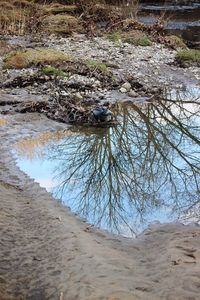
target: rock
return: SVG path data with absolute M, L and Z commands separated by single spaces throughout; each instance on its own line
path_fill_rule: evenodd
M 96 121 L 104 122 L 108 122 L 111 121 L 112 117 L 112 112 L 108 109 L 105 107 L 97 107 L 93 109 L 92 112 Z
M 68 93 L 65 91 L 63 90 L 59 93 L 63 96 L 68 96 Z
M 126 82 L 120 87 L 126 89 L 126 90 L 128 93 L 131 89 L 131 84 L 128 82 Z
M 125 88 L 121 87 L 120 90 L 121 93 L 127 93 L 127 90 Z
M 78 100 L 82 100 L 84 98 L 82 96 L 78 91 L 75 95 L 75 99 Z
M 138 95 L 134 90 L 130 90 L 128 94 L 130 97 L 137 97 Z

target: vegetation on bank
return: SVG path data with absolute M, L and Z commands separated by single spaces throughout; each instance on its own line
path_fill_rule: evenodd
M 103 63 L 97 62 L 99 61 L 91 60 L 87 60 L 86 65 L 89 67 L 91 67 L 98 70 L 99 71 L 103 74 L 105 74 L 105 75 L 109 73 L 109 71 L 107 65 Z
M 177 49 L 181 48 L 182 49 L 187 49 L 187 45 L 185 43 L 182 38 L 174 35 L 169 35 L 171 36 L 167 36 L 166 39 L 173 48 Z
M 48 16 L 43 20 L 42 27 L 44 31 L 48 31 L 52 33 L 69 34 L 70 34 L 74 31 L 76 31 L 77 32 L 82 30 L 82 28 L 78 19 L 75 17 L 71 15 L 67 14 L 55 14 L 57 15 L 52 15 Z
M 199 65 L 200 61 L 200 50 L 190 49 L 192 50 L 184 50 L 177 52 L 176 57 L 177 62 L 182 63 L 188 62 L 191 63 L 198 63 Z
M 137 10 L 137 0 L 133 0 L 129 1 L 129 5 L 127 8 L 127 1 L 125 0 L 114 1 L 110 0 L 74 0 L 63 1 L 59 0 L 55 1 L 38 0 L 9 0 L 0 2 L 0 34 L 16 34 L 21 35 L 27 33 L 33 33 L 41 30 L 46 31 L 69 34 L 75 31 L 80 31 L 80 23 L 87 21 L 87 25 L 85 22 L 85 31 L 90 30 L 91 21 L 107 21 L 112 23 L 135 15 Z
M 152 42 L 148 36 L 148 35 L 141 31 L 137 30 L 132 30 L 128 32 L 116 32 L 108 34 L 107 37 L 110 41 L 117 42 L 121 41 L 124 42 L 137 46 L 151 46 L 152 44 Z
M 40 33 L 41 34 L 72 35 L 75 32 L 84 33 L 90 36 L 105 35 L 110 41 L 117 42 L 122 41 L 137 46 L 151 46 L 153 42 L 157 42 L 162 43 L 171 48 L 176 49 L 186 49 L 187 47 L 181 38 L 174 36 L 169 36 L 165 37 L 163 33 L 163 26 L 159 27 L 159 24 L 155 24 L 149 27 L 137 22 L 138 0 L 54 0 L 9 0 L 0 2 L 0 34 L 10 34 L 19 35 Z
M 43 67 L 41 71 L 44 75 L 51 76 L 67 77 L 68 77 L 68 74 L 62 70 L 62 69 L 51 66 L 45 66 L 47 67 Z
M 43 49 L 39 50 L 31 49 L 24 49 L 26 50 L 22 50 L 14 51 L 10 53 L 5 57 L 4 62 L 4 68 L 13 68 L 20 69 L 38 65 L 43 64 L 50 64 L 54 63 L 63 62 L 63 61 L 68 62 L 72 60 L 72 58 L 68 55 L 60 51 L 57 51 L 53 49 Z
M 43 8 L 44 15 L 45 14 L 55 14 L 53 15 L 65 13 L 70 14 L 68 13 L 74 14 L 76 13 L 78 8 L 77 7 L 76 5 L 64 5 L 57 3 L 51 3 L 53 4 L 45 5 Z

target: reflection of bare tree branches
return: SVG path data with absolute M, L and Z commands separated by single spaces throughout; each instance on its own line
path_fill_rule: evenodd
M 170 100 L 157 103 L 150 103 L 142 108 L 134 104 L 128 105 L 119 104 L 115 111 L 120 121 L 118 126 L 112 128 L 92 129 L 78 129 L 80 134 L 66 137 L 63 142 L 50 149 L 48 158 L 60 160 L 59 168 L 55 171 L 62 180 L 60 189 L 61 193 L 67 193 L 66 197 L 70 199 L 70 205 L 83 216 L 88 217 L 90 221 L 105 228 L 109 226 L 115 231 L 120 231 L 124 228 L 134 231 L 137 222 L 144 222 L 147 217 L 159 207 L 165 206 L 178 213 L 181 208 L 186 208 L 199 201 L 200 152 L 199 148 L 200 144 L 199 123 L 200 112 L 199 103 L 193 102 L 177 101 Z

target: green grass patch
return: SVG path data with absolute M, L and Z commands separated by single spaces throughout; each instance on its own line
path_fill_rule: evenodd
M 121 33 L 117 32 L 113 32 L 115 33 L 106 34 L 108 35 L 106 36 L 109 41 L 113 42 L 117 42 L 121 40 L 122 38 Z
M 106 64 L 102 63 L 92 60 L 89 60 L 86 62 L 89 67 L 93 67 L 97 69 L 102 73 L 104 74 L 108 74 L 109 72 L 108 68 Z
M 8 54 L 5 58 L 3 67 L 6 68 L 14 68 L 18 69 L 27 68 L 32 66 L 36 66 L 42 64 L 50 64 L 60 62 L 72 61 L 72 58 L 67 54 L 63 53 L 63 52 L 52 49 L 42 49 L 38 50 L 32 49 L 26 49 L 24 50 L 14 51 Z
M 176 60 L 180 62 L 191 62 L 200 63 L 200 50 L 196 50 L 192 49 L 193 50 L 182 50 L 177 52 L 176 56 Z
M 123 42 L 124 42 L 137 46 L 151 46 L 152 44 L 151 40 L 147 37 L 139 37 L 141 38 L 133 37 L 125 37 L 124 39 L 123 37 Z
M 108 40 L 113 42 L 117 42 L 121 41 L 127 43 L 137 46 L 150 46 L 152 45 L 152 41 L 149 38 L 144 32 L 137 30 L 133 30 L 129 32 L 117 32 L 111 33 L 106 36 Z
M 41 70 L 43 74 L 50 76 L 57 76 L 64 77 L 68 77 L 68 74 L 61 69 L 53 67 L 54 66 L 47 66 L 43 68 L 41 69 L 43 70 Z

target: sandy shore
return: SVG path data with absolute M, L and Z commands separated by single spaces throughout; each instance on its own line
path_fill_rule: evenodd
M 36 134 L 41 131 L 62 129 L 62 125 L 49 120 L 36 114 L 22 115 L 16 114 L 5 119 L 0 126 L 0 135 L 1 139 L 0 150 L 0 255 L 0 300 L 20 299 L 39 300 L 50 299 L 55 300 L 92 299 L 123 299 L 144 299 L 151 300 L 164 299 L 179 300 L 199 299 L 200 291 L 200 227 L 194 225 L 186 226 L 175 224 L 155 225 L 135 240 L 116 237 L 106 233 L 90 227 L 57 202 L 42 188 L 18 169 L 10 152 L 13 148 L 13 144 L 22 136 L 29 134 Z

